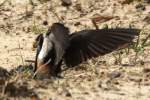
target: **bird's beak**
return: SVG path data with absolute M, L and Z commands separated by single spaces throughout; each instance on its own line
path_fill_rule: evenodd
M 45 63 L 42 63 L 44 62 L 38 59 L 37 62 L 37 66 L 36 64 L 37 69 L 34 74 L 33 78 L 38 75 L 38 76 L 42 77 L 41 76 L 45 77 L 48 76 L 49 77 L 51 73 L 49 72 L 51 72 L 50 69 L 51 68 L 50 63 L 51 59 L 49 60 Z

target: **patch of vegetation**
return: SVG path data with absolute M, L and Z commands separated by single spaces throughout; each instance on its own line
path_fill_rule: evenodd
M 143 34 L 145 34 L 144 31 L 141 31 L 141 32 L 137 39 L 135 40 L 137 41 L 135 41 L 127 48 L 120 50 L 119 51 L 114 53 L 113 56 L 115 57 L 116 61 L 117 64 L 121 64 L 122 59 L 122 55 L 125 54 L 127 57 L 133 50 L 135 53 L 134 62 L 131 63 L 136 64 L 137 62 L 136 61 L 139 55 L 143 54 L 146 48 L 150 46 L 150 40 L 149 42 L 150 36 L 150 34 L 145 36 L 143 39 L 141 36 Z
M 39 34 L 47 32 L 46 31 L 42 26 L 41 28 L 38 24 L 37 26 L 34 20 L 33 27 L 32 25 L 31 30 L 34 34 Z

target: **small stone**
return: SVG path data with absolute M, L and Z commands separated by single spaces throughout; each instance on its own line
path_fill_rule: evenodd
M 82 24 L 79 22 L 77 22 L 73 25 L 78 26 Z
M 44 20 L 46 21 L 43 21 L 43 25 L 46 25 L 44 26 L 48 25 L 48 21 Z
M 76 4 L 75 7 L 77 11 L 82 11 L 82 9 L 81 4 Z
M 70 97 L 72 96 L 70 92 L 68 91 L 67 90 L 65 96 Z
M 138 6 L 137 4 L 135 8 L 138 10 L 141 10 L 142 11 L 146 9 L 144 5 L 142 4 L 138 4 Z
M 150 68 L 144 68 L 143 71 L 145 73 L 149 73 L 150 72 Z
M 62 6 L 70 6 L 72 4 L 71 0 L 61 0 L 62 2 Z
M 121 76 L 121 73 L 116 71 L 114 71 L 110 73 L 109 72 L 108 77 L 110 77 L 112 79 L 117 78 Z
M 102 88 L 102 83 L 99 83 L 98 86 L 100 88 Z
M 133 77 L 128 77 L 129 80 L 135 82 L 141 82 L 143 80 L 141 78 L 136 76 L 131 76 Z

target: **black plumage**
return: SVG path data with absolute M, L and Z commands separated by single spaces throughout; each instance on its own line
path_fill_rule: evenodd
M 89 30 L 85 30 L 77 32 L 75 32 L 71 34 L 69 33 L 69 29 L 62 24 L 58 23 L 54 23 L 51 27 L 46 34 L 40 34 L 37 38 L 38 43 L 37 50 L 36 60 L 35 67 L 35 71 L 39 69 L 42 66 L 47 68 L 44 70 L 49 70 L 49 71 L 52 76 L 57 75 L 57 73 L 61 71 L 61 64 L 63 60 L 68 67 L 72 67 L 76 66 L 85 61 L 93 57 L 97 57 L 111 52 L 114 50 L 122 48 L 131 43 L 135 36 L 139 35 L 140 30 L 136 29 L 127 29 L 123 28 L 109 29 Z

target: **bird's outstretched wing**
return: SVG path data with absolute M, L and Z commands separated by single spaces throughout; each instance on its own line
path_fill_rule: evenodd
M 113 51 L 114 50 L 121 48 L 122 46 L 130 43 L 134 37 L 138 35 L 140 31 L 141 30 L 135 29 L 125 29 L 119 28 L 121 29 L 109 29 L 91 30 L 85 30 L 78 32 L 74 33 L 71 35 L 70 36 L 70 45 L 67 50 L 64 57 L 65 62 L 67 66 L 72 67 L 77 65 L 88 59 L 92 58 L 93 57 L 97 57 Z

